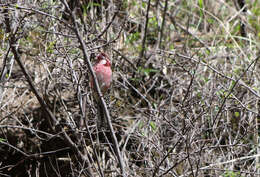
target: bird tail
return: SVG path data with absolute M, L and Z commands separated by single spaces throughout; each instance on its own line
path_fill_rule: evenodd
M 99 131 L 104 130 L 108 129 L 107 128 L 107 122 L 106 120 L 104 111 L 102 105 L 101 101 L 99 100 L 97 103 L 97 127 Z

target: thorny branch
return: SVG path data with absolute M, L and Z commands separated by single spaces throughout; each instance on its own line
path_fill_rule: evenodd
M 20 56 L 17 50 L 17 43 L 16 34 L 19 28 L 19 23 L 17 23 L 14 29 L 10 34 L 10 41 L 9 45 L 11 46 L 11 50 L 14 56 L 14 58 L 18 64 L 22 71 L 29 85 L 44 111 L 49 116 L 47 116 L 50 128 L 54 131 L 56 129 L 61 130 L 63 134 L 62 134 L 64 139 L 68 145 L 78 156 L 78 157 L 82 163 L 85 162 L 87 163 L 89 167 L 91 166 L 87 156 L 84 156 L 80 151 L 77 146 L 71 139 L 63 128 L 59 123 L 56 118 L 51 111 L 46 103 L 40 95 L 32 80 L 20 58 Z M 92 172 L 91 168 L 89 168 L 88 167 L 87 172 L 89 176 L 93 176 L 93 172 Z M 7 28 L 10 28 L 11 23 L 6 23 Z
M 87 53 L 87 48 L 85 43 L 78 28 L 78 23 L 77 25 L 76 18 L 74 12 L 72 12 L 68 5 L 66 1 L 62 0 L 63 3 L 70 13 L 72 17 L 73 22 L 75 27 L 75 32 L 81 45 L 84 59 L 86 62 L 94 81 L 94 85 L 102 104 L 107 122 L 109 126 L 110 132 L 112 136 L 113 145 L 115 146 L 116 153 L 119 163 L 122 175 L 123 176 L 125 176 L 124 162 L 122 158 L 121 151 L 120 153 L 119 147 L 115 134 L 111 121 L 110 115 L 106 105 L 100 89 L 98 83 L 97 79 Z

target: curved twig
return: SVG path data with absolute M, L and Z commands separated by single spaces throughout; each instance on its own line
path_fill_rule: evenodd
M 105 114 L 112 138 L 113 144 L 115 147 L 116 154 L 118 159 L 122 175 L 123 176 L 125 176 L 124 162 L 122 158 L 121 153 L 119 149 L 118 141 L 117 141 L 113 128 L 109 112 L 106 105 L 100 89 L 98 83 L 97 78 L 94 71 L 87 52 L 87 48 L 85 42 L 84 42 L 79 30 L 75 15 L 70 9 L 66 1 L 62 0 L 62 2 L 69 11 L 72 16 L 72 19 L 75 29 L 74 31 L 78 38 L 78 40 L 80 44 L 84 59 L 89 69 L 94 82 L 94 86 L 97 92 L 102 104 L 103 109 Z

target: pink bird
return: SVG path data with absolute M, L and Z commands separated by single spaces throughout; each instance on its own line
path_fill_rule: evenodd
M 101 52 L 97 57 L 97 61 L 93 68 L 97 78 L 99 86 L 101 90 L 102 94 L 103 97 L 105 93 L 106 93 L 110 86 L 112 81 L 112 73 L 110 60 L 106 54 Z M 96 91 L 94 91 L 94 97 L 97 104 L 97 108 L 98 118 L 97 125 L 99 129 L 103 127 L 107 127 L 107 125 L 102 105 Z M 91 78 L 90 83 L 91 88 L 94 89 L 94 83 L 93 78 Z
M 108 57 L 105 53 L 100 53 L 97 57 L 97 61 L 93 68 L 97 78 L 102 94 L 105 94 L 107 91 L 111 84 L 112 78 L 112 74 L 111 65 L 110 61 Z M 91 87 L 94 88 L 94 82 L 92 78 L 91 81 Z

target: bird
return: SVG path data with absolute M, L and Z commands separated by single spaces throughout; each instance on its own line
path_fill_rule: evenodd
M 109 58 L 108 55 L 103 52 L 101 52 L 96 58 L 96 62 L 94 65 L 93 69 L 95 73 L 97 79 L 102 95 L 102 96 L 106 96 L 106 94 L 111 85 L 112 80 L 112 76 L 111 63 Z M 90 83 L 91 88 L 94 90 L 94 100 L 97 106 L 97 116 L 98 114 L 97 125 L 98 129 L 106 128 L 107 126 L 107 122 L 105 118 L 104 110 L 103 110 L 101 101 L 94 87 L 94 82 L 93 78 L 91 78 Z

